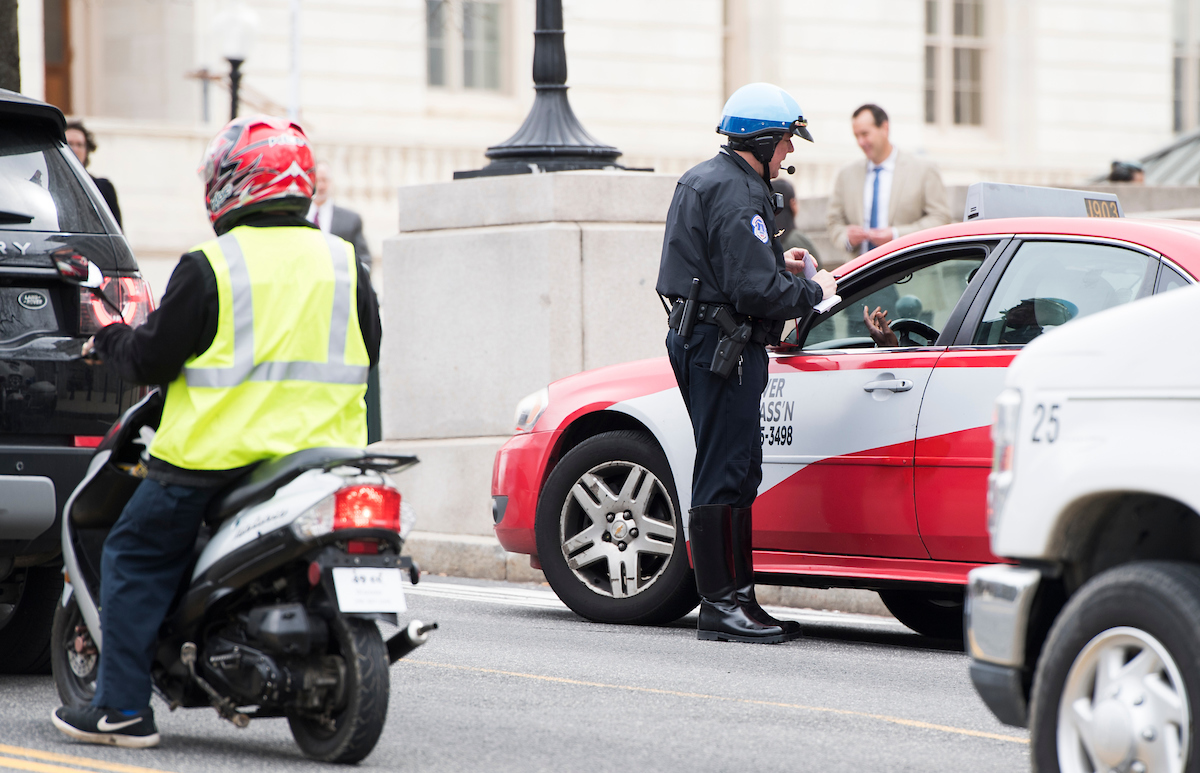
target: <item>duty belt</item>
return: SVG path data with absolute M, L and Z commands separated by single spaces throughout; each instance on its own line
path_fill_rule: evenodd
M 695 322 L 720 326 L 716 318 L 724 312 L 738 324 L 750 324 L 753 329 L 750 339 L 753 343 L 765 344 L 768 338 L 767 325 L 761 321 L 748 316 L 736 313 L 732 305 L 716 303 L 702 303 L 696 305 Z M 685 299 L 675 298 L 672 303 L 668 322 L 670 329 L 679 332 L 682 321 L 685 304 Z

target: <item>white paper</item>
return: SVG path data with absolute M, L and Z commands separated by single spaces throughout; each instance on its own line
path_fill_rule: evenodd
M 836 305 L 841 301 L 840 296 L 835 294 L 819 303 L 814 306 L 814 310 L 819 314 L 823 314 Z
M 818 271 L 817 263 L 814 257 L 810 254 L 806 254 L 805 259 L 805 264 L 804 275 L 806 279 L 812 279 Z
M 810 253 L 805 256 L 805 264 L 804 275 L 806 279 L 812 279 L 819 269 L 816 260 Z M 840 296 L 834 295 L 814 306 L 815 311 L 820 314 L 825 312 L 840 302 Z
M 399 568 L 351 567 L 334 567 L 332 571 L 335 589 L 340 610 L 346 613 L 402 613 L 406 611 L 406 604 L 402 588 L 401 572 Z

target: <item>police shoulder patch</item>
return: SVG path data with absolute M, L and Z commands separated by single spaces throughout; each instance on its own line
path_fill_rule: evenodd
M 770 241 L 766 225 L 762 217 L 756 214 L 751 220 L 751 224 L 754 235 L 763 243 L 766 244 Z

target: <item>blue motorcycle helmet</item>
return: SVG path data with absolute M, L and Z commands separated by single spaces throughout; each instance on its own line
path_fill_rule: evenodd
M 759 82 L 745 85 L 735 91 L 725 103 L 717 132 L 733 138 L 748 139 L 766 134 L 784 135 L 793 134 L 813 143 L 813 138 L 807 128 L 807 123 L 796 100 L 785 90 L 772 84 Z
M 748 84 L 736 90 L 726 102 L 716 131 L 729 137 L 728 145 L 731 149 L 749 152 L 761 163 L 763 179 L 770 186 L 769 165 L 779 141 L 789 135 L 797 135 L 810 142 L 814 141 L 798 103 L 783 89 L 772 84 L 759 82 Z

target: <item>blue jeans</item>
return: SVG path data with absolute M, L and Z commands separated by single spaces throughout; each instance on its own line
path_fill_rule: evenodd
M 196 488 L 165 484 L 147 479 L 139 485 L 104 543 L 101 567 L 100 613 L 102 642 L 98 680 L 93 706 L 125 710 L 138 710 L 148 707 L 152 690 L 150 671 L 158 632 L 188 566 L 205 510 L 219 488 Z

